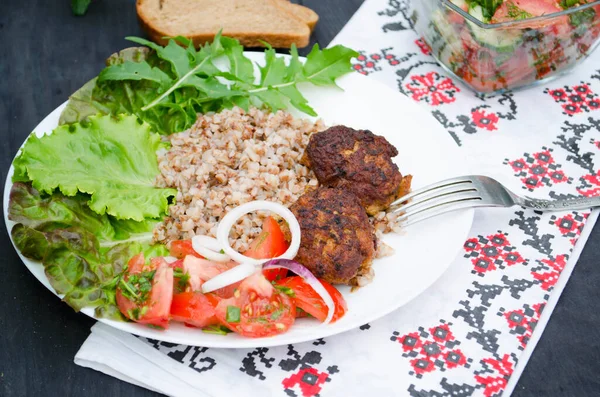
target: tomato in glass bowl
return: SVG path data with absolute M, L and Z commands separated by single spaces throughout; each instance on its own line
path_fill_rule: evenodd
M 574 0 L 420 0 L 412 2 L 412 18 L 415 29 L 429 46 L 435 58 L 458 79 L 479 93 L 494 93 L 526 87 L 557 77 L 569 71 L 592 53 L 600 41 L 600 1 Z

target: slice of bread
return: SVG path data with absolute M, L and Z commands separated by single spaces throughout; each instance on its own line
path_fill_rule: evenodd
M 306 11 L 304 7 L 289 3 L 283 0 L 137 0 L 136 6 L 138 17 L 142 26 L 152 40 L 162 45 L 167 43 L 166 37 L 182 36 L 192 39 L 196 47 L 212 40 L 217 32 L 222 29 L 222 35 L 236 38 L 246 47 L 264 47 L 263 41 L 276 48 L 288 48 L 294 43 L 299 49 L 308 45 L 311 31 L 310 25 L 316 23 L 314 15 Z
M 300 5 L 292 3 L 288 0 L 276 0 L 277 6 L 282 8 L 289 12 L 297 18 L 301 20 L 308 25 L 312 33 L 315 26 L 319 19 L 318 14 L 311 9 L 307 7 Z

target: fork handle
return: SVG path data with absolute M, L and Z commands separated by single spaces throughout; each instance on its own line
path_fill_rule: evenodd
M 518 197 L 518 200 L 515 200 L 517 204 L 525 207 L 543 211 L 572 210 L 584 210 L 600 206 L 600 197 L 580 197 L 571 199 L 557 200 L 548 200 Z

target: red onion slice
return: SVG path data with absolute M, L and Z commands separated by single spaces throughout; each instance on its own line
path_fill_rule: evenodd
M 276 268 L 284 268 L 293 272 L 304 279 L 306 283 L 310 285 L 324 301 L 328 309 L 328 314 L 323 324 L 328 324 L 331 320 L 335 311 L 335 304 L 332 297 L 318 279 L 305 267 L 299 263 L 288 259 L 275 259 L 267 261 L 263 265 L 263 269 Z

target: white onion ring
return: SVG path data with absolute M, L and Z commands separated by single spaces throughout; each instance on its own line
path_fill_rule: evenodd
M 287 208 L 280 204 L 272 202 L 259 200 L 250 202 L 237 207 L 228 212 L 219 223 L 217 231 L 217 240 L 221 245 L 226 255 L 237 262 L 242 263 L 250 263 L 257 266 L 270 259 L 293 259 L 299 250 L 301 237 L 300 226 L 294 214 Z M 260 210 L 267 210 L 276 213 L 285 219 L 289 226 L 292 237 L 292 241 L 286 252 L 276 258 L 258 259 L 251 258 L 241 254 L 233 249 L 229 242 L 229 232 L 239 218 L 251 212 Z
M 226 287 L 237 282 L 241 281 L 255 273 L 257 269 L 256 265 L 248 263 L 243 263 L 218 275 L 210 279 L 202 284 L 202 292 L 206 293 L 214 291 L 218 289 Z
M 330 294 L 316 277 L 306 267 L 295 261 L 286 259 L 273 259 L 263 264 L 263 269 L 282 268 L 288 269 L 304 279 L 306 283 L 312 287 L 318 295 L 322 298 L 328 309 L 327 317 L 322 324 L 328 324 L 331 320 L 335 311 L 335 304 Z
M 230 261 L 230 257 L 228 255 L 220 253 L 222 249 L 221 245 L 217 239 L 207 236 L 200 235 L 198 236 L 194 236 L 191 240 L 192 244 L 192 248 L 199 254 L 205 258 L 212 261 L 217 262 L 226 262 Z
M 180 259 L 177 258 L 172 256 L 165 256 L 164 259 L 168 264 L 170 264 L 175 262 Z

